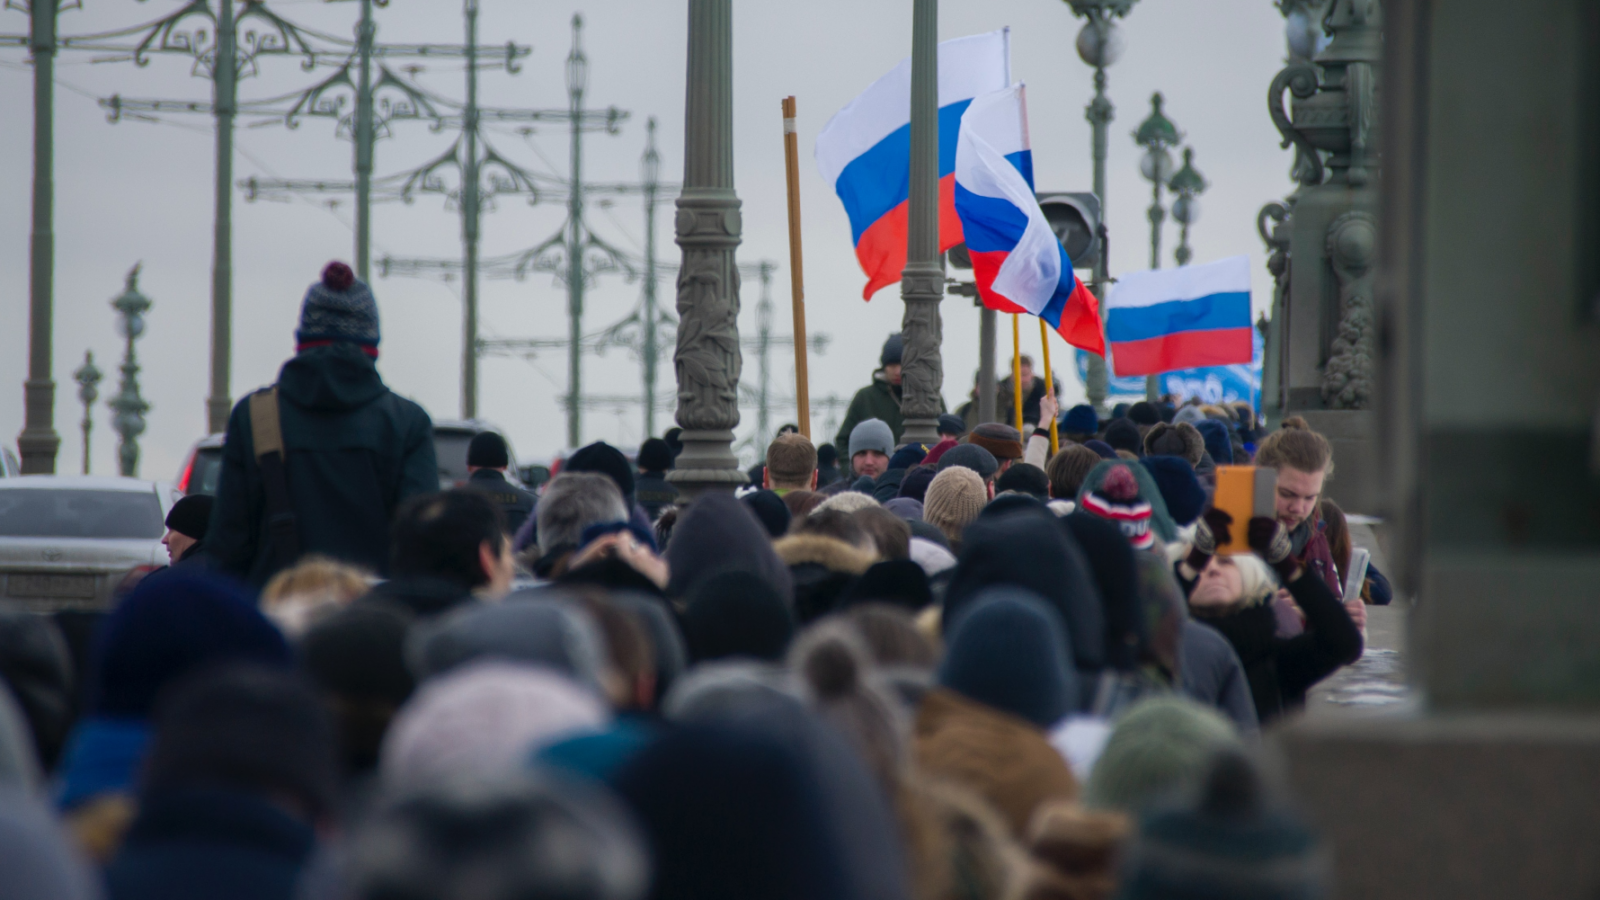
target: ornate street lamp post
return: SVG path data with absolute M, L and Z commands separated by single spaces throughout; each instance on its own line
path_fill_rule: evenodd
M 121 317 L 119 331 L 126 340 L 125 357 L 120 367 L 122 375 L 118 394 L 107 403 L 114 411 L 114 428 L 121 438 L 119 449 L 120 472 L 124 476 L 131 477 L 137 474 L 139 452 L 137 438 L 146 428 L 144 415 L 151 407 L 140 395 L 138 380 L 139 367 L 135 350 L 135 342 L 142 334 L 145 326 L 143 315 L 151 306 L 151 301 L 138 292 L 137 283 L 140 266 L 136 264 L 128 273 L 124 293 L 112 301 L 112 305 Z
M 1095 96 L 1086 109 L 1086 117 L 1092 126 L 1093 185 L 1102 211 L 1102 241 L 1092 280 L 1094 292 L 1103 304 L 1107 291 L 1107 266 L 1108 254 L 1104 234 L 1106 203 L 1106 166 L 1108 127 L 1114 118 L 1114 107 L 1105 93 L 1106 81 L 1105 69 L 1121 57 L 1124 41 L 1113 20 L 1128 13 L 1137 0 L 1066 0 L 1075 15 L 1086 20 L 1077 37 L 1076 46 L 1081 59 L 1095 69 Z M 1103 357 L 1090 355 L 1088 362 L 1086 392 L 1089 403 L 1103 412 L 1108 391 L 1107 370 Z
M 1188 241 L 1190 227 L 1200 216 L 1200 206 L 1196 197 L 1210 186 L 1192 163 L 1194 152 L 1192 148 L 1185 148 L 1183 152 L 1183 167 L 1169 179 L 1169 188 L 1178 195 L 1172 206 L 1172 216 L 1180 225 L 1180 242 L 1175 254 L 1176 263 L 1181 267 L 1187 265 L 1192 257 Z
M 1166 213 L 1162 203 L 1162 189 L 1172 173 L 1173 165 L 1170 149 L 1181 141 L 1181 136 L 1176 127 L 1162 112 L 1163 96 L 1159 92 L 1152 94 L 1151 103 L 1152 111 L 1134 133 L 1135 143 L 1146 149 L 1140 161 L 1141 174 L 1152 184 L 1152 203 L 1146 212 L 1151 228 L 1151 246 L 1150 265 L 1152 269 L 1160 268 L 1160 252 L 1161 230 Z M 1158 400 L 1160 395 L 1160 374 L 1146 375 L 1146 398 L 1151 401 Z
M 913 5 L 910 161 L 907 262 L 901 276 L 901 293 L 905 307 L 902 320 L 904 343 L 901 408 L 904 420 L 903 442 L 936 443 L 942 381 L 942 323 L 939 304 L 943 297 L 944 270 L 939 260 L 938 184 L 939 178 L 937 0 L 915 0 Z
M 84 408 L 83 418 L 80 424 L 83 439 L 82 456 L 82 474 L 90 474 L 91 462 L 91 452 L 92 408 L 99 396 L 97 386 L 104 374 L 94 365 L 92 351 L 86 351 L 84 364 L 75 371 L 73 377 L 79 386 L 78 397 Z

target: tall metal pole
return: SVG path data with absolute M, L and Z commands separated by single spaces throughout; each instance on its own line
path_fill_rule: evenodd
M 1151 226 L 1151 269 L 1161 268 L 1160 255 L 1161 232 L 1167 210 L 1162 206 L 1162 192 L 1172 173 L 1172 160 L 1168 149 L 1177 145 L 1182 140 L 1177 127 L 1163 114 L 1163 96 L 1158 91 L 1151 96 L 1151 112 L 1134 133 L 1135 143 L 1146 150 L 1140 161 L 1141 174 L 1152 183 L 1152 203 L 1146 214 Z M 1146 398 L 1154 402 L 1160 398 L 1160 373 L 1146 375 Z
M 771 326 L 772 302 L 770 288 L 774 265 L 764 261 L 759 268 L 761 291 L 757 306 L 757 346 L 759 355 L 757 424 L 755 433 L 757 454 L 764 454 L 769 441 L 770 431 L 769 411 Z
M 997 386 L 995 374 L 997 330 L 997 311 L 980 306 L 980 354 L 977 387 L 977 402 L 978 420 L 980 424 L 996 421 Z
M 677 418 L 684 447 L 668 479 L 690 498 L 709 491 L 729 491 L 746 482 L 731 447 L 739 420 L 737 392 L 742 360 L 737 322 L 739 277 L 735 254 L 741 239 L 742 221 L 733 178 L 732 0 L 689 0 L 684 176 L 675 224 L 682 257 L 677 286 L 677 309 L 680 321 L 674 358 L 678 388 Z
M 212 68 L 216 138 L 214 238 L 212 282 L 211 387 L 207 405 L 209 433 L 225 432 L 232 404 L 230 386 L 231 362 L 231 219 L 234 123 L 237 106 L 237 49 L 233 0 L 218 0 L 216 51 Z
M 464 127 L 465 155 L 461 162 L 461 202 L 464 258 L 463 273 L 464 323 L 462 374 L 462 419 L 474 419 L 477 413 L 478 347 L 478 249 L 480 221 L 479 170 L 477 146 L 479 115 L 477 100 L 477 0 L 465 0 L 467 89 Z
M 54 383 L 52 378 L 53 340 L 52 315 L 54 242 L 53 225 L 53 66 L 56 49 L 56 19 L 59 0 L 32 0 L 30 7 L 30 49 L 34 70 L 34 142 L 32 210 L 30 245 L 29 367 L 25 390 L 25 424 L 17 442 L 24 474 L 53 474 L 60 439 L 53 426 Z
M 587 60 L 581 48 L 582 16 L 575 13 L 572 19 L 572 46 L 567 61 L 566 77 L 569 96 L 570 136 L 570 177 L 568 206 L 567 287 L 569 310 L 569 329 L 567 427 L 567 442 L 569 449 L 581 446 L 582 350 L 582 321 L 585 283 L 583 235 L 582 132 L 583 95 L 586 86 Z
M 656 118 L 650 117 L 647 121 L 647 147 L 642 161 L 643 191 L 645 222 L 644 240 L 645 260 L 642 335 L 644 406 L 644 434 L 647 438 L 655 435 L 655 394 L 658 358 L 655 235 L 655 208 L 659 182 L 660 157 L 655 144 Z
M 901 293 L 905 308 L 902 321 L 903 350 L 901 407 L 904 419 L 903 442 L 936 443 L 942 381 L 942 326 L 939 304 L 943 297 L 944 271 L 939 259 L 939 178 L 937 0 L 916 0 L 913 5 L 910 163 L 907 262 L 902 274 Z
M 374 164 L 374 118 L 371 67 L 375 29 L 372 16 L 374 0 L 361 0 L 361 13 L 357 32 L 359 80 L 356 92 L 354 131 L 355 217 L 355 268 L 358 279 L 370 282 L 370 246 L 371 180 Z

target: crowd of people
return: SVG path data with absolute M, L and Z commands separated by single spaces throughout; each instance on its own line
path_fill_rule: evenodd
M 296 352 L 270 396 L 271 419 L 245 399 L 230 419 L 217 498 L 185 498 L 169 519 L 173 566 L 140 579 L 101 620 L 89 651 L 75 654 L 49 617 L 0 609 L 0 896 L 23 898 L 349 898 L 363 900 L 642 900 L 1318 897 L 1327 885 L 1326 849 L 1285 804 L 1255 760 L 1261 728 L 1303 706 L 1309 688 L 1363 652 L 1364 602 L 1387 602 L 1387 585 L 1370 569 L 1363 599 L 1342 600 L 1351 540 L 1336 507 L 1319 496 L 1333 464 L 1328 442 L 1295 419 L 1266 432 L 1248 407 L 1135 403 L 1102 422 L 1089 406 L 1061 412 L 1045 390 L 1031 431 L 941 415 L 936 444 L 904 442 L 899 423 L 868 415 L 821 448 L 793 428 L 775 437 L 746 489 L 686 496 L 672 477 L 675 436 L 646 441 L 634 458 L 603 442 L 575 451 L 536 498 L 507 480 L 505 442 L 488 432 L 471 441 L 467 483 L 439 492 L 425 412 L 387 391 L 377 373 L 377 310 L 365 285 L 333 267 L 306 297 Z M 1247 462 L 1277 470 L 1276 516 L 1237 521 L 1211 504 L 1217 466 Z M 898 381 L 898 341 L 885 348 L 882 389 Z

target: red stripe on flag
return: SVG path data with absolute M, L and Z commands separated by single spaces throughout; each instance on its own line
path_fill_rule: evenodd
M 993 291 L 992 286 L 999 270 L 1009 255 L 1009 251 L 995 251 L 975 252 L 968 250 L 972 262 L 975 284 L 984 307 L 998 312 L 1010 314 L 1020 314 L 1029 313 L 1026 309 L 1014 303 L 1007 298 Z
M 1251 327 L 1182 332 L 1144 340 L 1112 343 L 1114 370 L 1117 377 L 1155 374 L 1186 368 L 1249 363 L 1252 357 Z
M 1098 308 L 1098 300 L 1074 274 L 1075 287 L 1061 313 L 1058 332 L 1068 344 L 1103 357 L 1105 352 L 1104 330 Z
M 908 220 L 908 201 L 903 201 L 867 228 L 856 246 L 856 256 L 869 281 L 863 289 L 863 299 L 869 301 L 877 291 L 900 280 L 907 258 Z M 939 252 L 943 252 L 964 241 L 961 224 L 954 205 L 954 173 L 940 179 L 939 221 L 940 225 Z

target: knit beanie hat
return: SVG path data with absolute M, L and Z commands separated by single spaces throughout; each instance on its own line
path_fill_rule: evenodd
M 923 514 L 923 503 L 919 500 L 901 495 L 882 503 L 883 508 L 908 521 L 921 521 Z M 934 472 L 930 472 L 929 483 Z
M 1077 434 L 1094 434 L 1098 432 L 1099 423 L 1095 408 L 1087 404 L 1079 404 L 1068 410 L 1060 420 L 1060 427 L 1062 431 Z
M 902 447 L 893 454 L 890 459 L 888 469 L 909 469 L 923 461 L 927 454 L 928 446 L 918 443 L 911 443 Z
M 566 461 L 562 469 L 565 472 L 593 472 L 607 476 L 615 483 L 622 494 L 626 505 L 631 509 L 634 502 L 635 486 L 632 468 L 621 451 L 603 441 L 597 441 L 574 452 Z
M 324 705 L 308 684 L 286 671 L 242 664 L 190 677 L 160 704 L 154 719 L 155 735 L 145 765 L 142 788 L 146 794 L 191 787 L 236 789 L 256 795 L 293 798 L 315 815 L 329 812 L 337 801 L 336 740 Z
M 335 261 L 325 267 L 320 281 L 310 286 L 303 301 L 296 341 L 301 346 L 330 342 L 350 342 L 369 349 L 374 356 L 380 340 L 379 318 L 375 300 L 369 286 L 356 278 L 348 265 Z
M 959 437 L 967 432 L 967 427 L 963 418 L 953 413 L 943 413 L 938 417 L 936 430 L 939 435 L 946 436 Z
M 497 469 L 509 467 L 509 451 L 503 437 L 491 431 L 485 431 L 474 435 L 467 448 L 467 466 Z
M 1150 531 L 1151 505 L 1140 496 L 1139 484 L 1126 465 L 1112 467 L 1098 487 L 1082 497 L 1080 505 L 1082 509 L 1115 522 L 1136 549 L 1149 549 L 1153 544 L 1154 538 Z
M 1010 585 L 1001 585 L 984 589 L 957 614 L 954 624 L 946 631 L 946 653 L 938 671 L 938 683 L 982 704 L 1019 716 L 1047 730 L 1077 706 L 1078 690 L 1075 671 L 1060 615 L 1033 591 Z
M 1085 494 L 1098 490 L 1111 470 L 1118 467 L 1127 467 L 1139 486 L 1139 497 L 1151 505 L 1150 530 L 1159 541 L 1170 543 L 1181 540 L 1178 529 L 1149 470 L 1142 465 L 1131 465 L 1132 461 L 1125 461 L 1119 458 L 1101 461 L 1083 480 L 1079 494 L 1080 505 Z
M 640 447 L 637 458 L 638 469 L 642 472 L 660 472 L 669 470 L 673 468 L 674 456 L 669 445 L 662 438 L 650 438 L 643 442 Z
M 918 612 L 932 603 L 933 597 L 927 574 L 919 564 L 909 559 L 883 560 L 872 565 L 846 589 L 839 602 L 839 608 L 845 608 L 870 603 L 883 603 Z
M 1184 459 L 1176 456 L 1150 455 L 1140 461 L 1156 484 L 1174 521 L 1180 525 L 1186 525 L 1196 520 L 1205 509 L 1207 497 L 1191 465 Z
M 509 776 L 521 770 L 530 751 L 576 732 L 600 729 L 610 721 L 609 711 L 596 693 L 545 667 L 487 659 L 428 680 L 399 712 L 384 739 L 379 769 L 388 788 L 404 792 L 468 774 L 488 778 Z
M 1232 724 L 1214 709 L 1176 695 L 1159 695 L 1138 702 L 1117 723 L 1093 769 L 1084 794 L 1085 804 L 1093 808 L 1120 809 L 1136 814 L 1199 786 L 1212 758 L 1218 751 L 1240 747 L 1240 740 Z
M 1128 900 L 1151 900 L 1179 896 L 1229 897 L 1244 900 L 1311 900 L 1329 895 L 1330 858 L 1312 831 L 1286 810 L 1269 806 L 1261 776 L 1252 762 L 1241 751 L 1229 750 L 1215 755 L 1196 800 L 1150 814 L 1141 821 L 1137 837 L 1128 845 L 1122 866 L 1122 896 Z
M 879 506 L 878 502 L 868 494 L 852 490 L 838 493 L 819 504 L 811 513 L 820 512 L 826 510 L 834 510 L 848 514 L 864 509 Z
M 793 597 L 793 585 L 789 569 L 774 551 L 766 529 L 748 508 L 728 493 L 713 492 L 700 496 L 680 514 L 664 553 L 670 572 L 667 595 L 673 598 L 683 597 L 697 581 L 723 569 L 736 566 L 757 574 L 770 585 L 786 606 Z
M 407 666 L 418 680 L 434 677 L 480 659 L 493 658 L 543 666 L 595 691 L 601 690 L 606 662 L 605 637 L 591 616 L 578 605 L 548 591 L 537 593 L 538 600 L 527 596 L 535 591 L 518 591 L 499 603 L 468 603 L 445 614 L 413 625 L 408 636 L 406 650 Z
M 852 460 L 856 454 L 868 450 L 874 450 L 889 456 L 894 453 L 894 437 L 890 426 L 881 419 L 873 418 L 858 423 L 852 430 L 849 440 L 849 456 Z
M 788 659 L 806 705 L 845 736 L 888 793 L 900 788 L 907 751 L 908 726 L 901 704 L 873 674 L 872 653 L 857 630 L 845 620 L 835 617 L 814 624 L 798 637 Z
M 1176 411 L 1172 420 L 1173 424 L 1185 423 L 1190 424 L 1196 424 L 1206 419 L 1205 412 L 1197 405 L 1185 405 Z
M 1116 458 L 1115 449 L 1104 441 L 1096 439 L 1085 442 L 1084 446 L 1092 450 L 1103 460 Z
M 1035 465 L 1027 463 L 1016 463 L 998 477 L 995 483 L 996 494 L 1007 491 L 1013 491 L 1031 496 L 1043 501 L 1048 499 L 1050 483 L 1047 475 L 1043 469 Z
M 182 535 L 198 540 L 203 538 L 207 531 L 214 500 L 213 496 L 202 494 L 190 494 L 179 499 L 170 510 L 165 520 L 166 527 Z
M 953 467 L 964 467 L 977 473 L 982 481 L 986 481 L 994 476 L 1000 466 L 993 452 L 973 442 L 957 446 L 943 455 L 938 464 L 940 472 Z
M 95 673 L 93 712 L 102 715 L 142 718 L 149 714 L 155 698 L 163 688 L 202 666 L 232 661 L 250 662 L 287 668 L 292 657 L 281 633 L 259 612 L 253 598 L 239 585 L 215 573 L 180 567 L 148 575 L 106 619 L 99 633 L 91 671 Z
M 958 464 L 941 470 L 928 487 L 924 503 L 924 520 L 937 527 L 952 541 L 959 541 L 965 527 L 977 518 L 987 500 L 987 492 L 982 478 L 973 470 Z
M 889 335 L 884 344 L 880 356 L 880 363 L 885 366 L 902 363 L 903 349 L 903 338 L 901 332 L 896 332 Z
M 1126 402 L 1121 402 L 1114 405 L 1111 411 L 1110 418 L 1113 420 L 1126 417 L 1130 408 L 1130 404 Z
M 968 443 L 985 448 L 998 459 L 1021 459 L 1023 455 L 1023 444 L 1020 432 L 1011 426 L 998 423 L 984 423 L 974 428 L 968 438 Z
M 1213 419 L 1207 419 L 1194 426 L 1203 439 L 1205 452 L 1209 453 L 1216 464 L 1233 464 L 1233 449 L 1227 425 L 1223 422 Z
M 1196 426 L 1186 423 L 1169 424 L 1159 423 L 1150 429 L 1146 435 L 1143 443 L 1145 455 L 1159 455 L 1180 457 L 1188 461 L 1191 466 L 1196 465 L 1205 449 L 1204 439 Z
M 1128 419 L 1137 425 L 1150 426 L 1161 422 L 1161 416 L 1155 405 L 1147 401 L 1139 401 L 1130 406 L 1127 413 Z
M 924 502 L 927 489 L 939 471 L 935 465 L 920 465 L 907 471 L 901 482 L 898 497 Z
M 787 532 L 791 519 L 791 514 L 783 499 L 771 490 L 762 489 L 746 493 L 739 498 L 761 522 L 768 534 L 774 538 L 780 537 Z
M 1104 438 L 1105 443 L 1115 450 L 1126 450 L 1136 453 L 1140 452 L 1142 439 L 1137 425 L 1126 419 L 1118 419 L 1111 422 L 1107 427 Z

